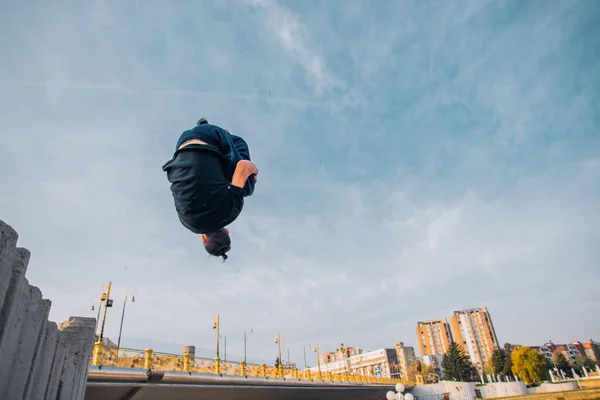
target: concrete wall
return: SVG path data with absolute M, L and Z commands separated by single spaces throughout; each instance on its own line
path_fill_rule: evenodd
M 83 398 L 94 337 L 95 318 L 73 317 L 63 323 L 57 324 L 48 320 L 51 301 L 43 299 L 41 289 L 30 285 L 25 275 L 31 253 L 26 249 L 17 247 L 18 233 L 11 227 L 0 219 L 0 399 L 15 399 L 78 400 Z
M 423 385 L 412 388 L 411 392 L 417 400 L 438 400 L 443 398 L 443 393 L 449 393 L 450 400 L 476 400 L 476 389 L 480 391 L 482 398 L 491 398 L 506 397 L 542 393 L 549 393 L 573 390 L 580 388 L 577 382 L 564 382 L 555 384 L 549 383 L 544 383 L 537 387 L 527 388 L 523 382 L 510 382 L 490 383 L 482 386 L 478 386 L 473 382 L 463 382 L 443 381 L 436 384 Z

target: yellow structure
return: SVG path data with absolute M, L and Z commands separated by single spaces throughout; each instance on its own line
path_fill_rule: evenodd
M 104 346 L 104 343 L 100 341 L 94 343 L 92 361 L 92 365 L 96 366 L 100 366 L 101 364 Z
M 153 349 L 146 349 L 145 352 L 144 365 L 144 369 L 150 370 L 151 368 L 152 370 L 152 359 Z

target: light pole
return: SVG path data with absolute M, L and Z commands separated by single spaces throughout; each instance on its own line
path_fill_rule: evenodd
M 278 344 L 278 354 L 279 364 L 278 369 L 281 375 L 283 365 L 282 364 L 281 351 L 280 334 L 279 332 L 276 334 L 275 343 Z
M 113 302 L 110 298 L 110 291 L 112 283 L 113 282 L 109 282 L 109 284 L 104 286 L 104 290 L 100 298 L 100 303 L 98 313 L 98 317 L 96 321 L 96 329 L 98 323 L 100 312 L 101 307 L 103 302 L 105 303 L 104 308 L 104 313 L 100 333 L 97 339 L 94 344 L 92 359 L 92 365 L 99 366 L 102 362 L 103 346 L 104 348 L 103 338 L 105 323 L 106 322 L 107 310 L 108 307 L 112 307 L 112 302 Z
M 224 333 L 224 359 L 225 369 L 226 367 L 227 358 L 226 351 L 226 333 Z
M 105 293 L 102 294 L 101 299 L 101 300 L 105 302 L 103 318 L 100 332 L 99 341 L 102 342 L 105 325 L 107 314 L 107 308 L 112 307 L 113 302 L 110 298 L 110 293 L 112 282 L 109 282 Z
M 215 360 L 216 366 L 216 373 L 220 375 L 220 364 L 219 351 L 220 333 L 219 335 L 220 329 L 220 318 L 218 313 L 217 315 L 214 319 L 212 328 L 217 330 L 216 331 L 216 356 Z
M 247 364 L 247 328 L 245 328 L 244 331 L 244 366 L 248 365 Z M 253 334 L 253 331 L 254 330 L 250 329 L 250 334 Z
M 305 352 L 306 348 L 306 345 L 303 345 L 304 362 L 304 370 L 308 369 L 307 368 L 306 351 Z
M 346 358 L 347 354 L 346 353 L 346 348 L 345 348 L 343 343 L 341 343 L 340 348 L 340 350 L 342 354 L 342 360 L 344 367 L 344 371 L 347 375 L 348 371 L 347 372 Z
M 318 367 L 318 379 L 321 380 L 322 380 L 322 376 L 320 362 L 320 358 L 319 353 L 318 344 L 315 344 L 314 347 L 314 351 L 317 355 Z
M 117 349 L 117 357 L 118 359 L 119 354 L 121 339 L 122 335 L 122 331 L 124 320 L 125 311 L 128 297 L 127 294 L 124 298 L 124 302 L 123 304 L 121 320 L 120 325 L 118 340 Z M 135 302 L 135 296 L 132 295 L 131 302 Z

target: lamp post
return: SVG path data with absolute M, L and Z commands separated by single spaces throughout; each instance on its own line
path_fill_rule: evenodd
M 304 370 L 308 369 L 307 368 L 306 353 L 305 349 L 306 351 L 306 345 L 303 345 L 304 362 Z
M 245 328 L 244 331 L 244 364 L 246 367 L 247 363 L 247 328 Z M 253 330 L 251 328 L 250 330 L 250 334 L 253 334 Z
M 347 368 L 346 361 L 347 355 L 347 351 L 346 353 L 347 348 L 345 348 L 343 343 L 341 343 L 340 348 L 340 350 L 342 354 L 342 360 L 344 367 L 344 371 L 346 374 L 348 373 Z
M 226 333 L 224 333 L 224 359 L 225 369 L 226 367 L 227 358 L 226 347 Z
M 101 299 L 104 303 L 105 301 L 103 318 L 100 332 L 99 341 L 102 342 L 103 338 L 104 331 L 107 314 L 107 308 L 112 307 L 113 302 L 110 298 L 110 293 L 112 282 L 109 282 L 105 293 L 102 294 Z
M 314 351 L 317 355 L 318 367 L 318 379 L 321 380 L 322 380 L 322 376 L 320 362 L 320 358 L 319 353 L 318 344 L 315 344 L 314 347 Z
M 216 366 L 216 373 L 220 375 L 220 364 L 219 351 L 220 333 L 219 335 L 220 329 L 220 318 L 218 313 L 217 315 L 214 319 L 212 328 L 217 330 L 216 331 L 216 356 L 215 360 Z
M 278 352 L 279 364 L 278 369 L 280 373 L 281 376 L 282 372 L 282 368 L 283 366 L 282 364 L 281 351 L 280 334 L 279 332 L 276 334 L 275 343 L 278 344 Z
M 124 320 L 126 306 L 128 298 L 127 294 L 124 298 L 124 301 L 122 311 L 119 333 L 117 347 L 117 359 L 119 355 L 119 354 L 121 339 L 122 335 L 122 331 Z M 131 300 L 132 303 L 135 302 L 135 296 L 132 295 Z
M 113 302 L 110 298 L 110 291 L 112 283 L 113 282 L 109 282 L 109 284 L 104 286 L 104 290 L 100 298 L 100 303 L 98 313 L 98 317 L 96 321 L 96 328 L 98 323 L 100 312 L 101 307 L 103 302 L 105 303 L 104 308 L 104 313 L 100 333 L 94 345 L 93 353 L 92 358 L 92 365 L 99 366 L 102 362 L 102 357 L 104 345 L 103 340 L 104 329 L 106 320 L 107 312 L 107 308 L 112 306 L 112 302 Z

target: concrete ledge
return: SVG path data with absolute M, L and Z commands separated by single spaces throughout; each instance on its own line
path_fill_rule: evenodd
M 83 399 L 88 366 L 93 344 L 95 323 L 95 318 L 71 317 L 58 327 L 56 323 L 48 321 L 51 302 L 43 297 L 40 289 L 29 284 L 25 276 L 31 253 L 26 249 L 17 247 L 18 233 L 9 225 L 0 219 L 0 324 L 3 328 L 0 332 L 0 399 L 67 399 L 79 400 Z

